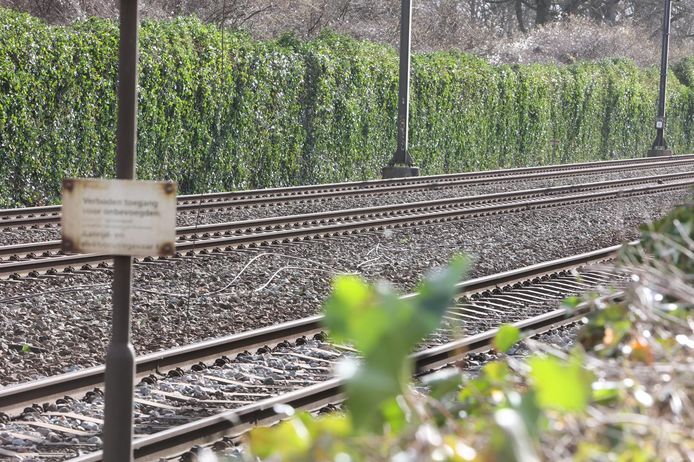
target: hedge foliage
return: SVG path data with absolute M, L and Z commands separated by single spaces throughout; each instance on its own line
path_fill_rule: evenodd
M 239 33 L 225 32 L 190 18 L 166 22 L 145 22 L 141 29 L 138 159 L 138 176 L 143 179 L 176 179 L 184 193 L 374 178 L 395 150 L 395 123 L 397 112 L 397 54 L 389 47 L 326 33 L 307 43 L 289 37 L 261 43 Z M 412 84 L 411 153 L 425 174 L 644 155 L 652 140 L 658 77 L 657 69 L 642 70 L 622 60 L 559 67 L 546 65 L 496 66 L 472 56 L 451 52 L 414 55 Z M 65 27 L 48 26 L 35 18 L 0 8 L 0 178 L 0 206 L 27 205 L 57 201 L 63 176 L 108 176 L 114 174 L 118 29 L 113 21 L 93 19 Z M 668 140 L 678 153 L 692 149 L 694 106 L 693 91 L 673 74 L 670 80 Z M 691 65 L 681 65 L 676 73 L 690 85 Z

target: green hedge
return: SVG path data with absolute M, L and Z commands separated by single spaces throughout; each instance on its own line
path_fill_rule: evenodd
M 141 32 L 138 156 L 138 177 L 145 179 L 175 178 L 184 193 L 374 178 L 395 149 L 397 89 L 397 55 L 388 47 L 327 34 L 307 43 L 289 37 L 261 43 L 239 33 L 222 33 L 216 28 L 188 18 L 167 22 L 144 22 Z M 496 66 L 469 55 L 442 52 L 416 55 L 413 60 L 411 128 L 411 153 L 425 174 L 644 155 L 652 140 L 658 70 L 640 70 L 630 62 L 614 61 L 558 67 L 548 65 Z M 28 205 L 57 201 L 63 176 L 111 176 L 114 171 L 118 27 L 112 21 L 93 19 L 66 27 L 51 27 L 32 17 L 0 8 L 0 177 L 0 206 Z M 689 87 L 692 65 L 686 62 L 676 67 L 670 82 L 668 140 L 677 152 L 691 150 L 694 95 Z

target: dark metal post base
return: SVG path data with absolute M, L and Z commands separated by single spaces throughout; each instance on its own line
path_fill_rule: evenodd
M 419 176 L 419 167 L 413 166 L 387 166 L 382 168 L 382 179 L 388 179 Z
M 672 150 L 670 149 L 650 149 L 648 152 L 647 157 L 659 157 L 672 156 L 674 155 Z
M 124 344 L 115 344 L 111 343 L 107 350 L 105 380 L 105 408 L 104 443 L 103 448 L 104 462 L 133 462 L 132 444 L 133 434 L 133 386 L 135 374 L 135 353 L 133 347 L 130 343 Z

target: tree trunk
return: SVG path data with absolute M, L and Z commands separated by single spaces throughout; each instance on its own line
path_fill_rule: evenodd
M 540 26 L 548 23 L 550 19 L 551 0 L 537 0 L 536 9 L 536 25 Z
M 606 0 L 605 21 L 611 24 L 615 24 L 617 20 L 618 10 L 618 5 L 621 0 Z
M 564 12 L 568 15 L 574 15 L 578 13 L 578 10 L 580 6 L 586 2 L 586 0 L 571 0 L 564 8 Z
M 515 0 L 515 11 L 519 29 L 522 33 L 526 33 L 527 32 L 527 28 L 525 26 L 523 15 L 523 9 L 522 0 Z

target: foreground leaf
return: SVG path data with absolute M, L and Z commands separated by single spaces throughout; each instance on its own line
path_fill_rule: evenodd
M 519 341 L 521 336 L 520 329 L 514 326 L 510 325 L 504 325 L 500 327 L 498 332 L 494 340 L 493 345 L 496 351 L 504 353 L 508 351 L 511 347 Z
M 537 393 L 538 404 L 543 408 L 565 411 L 583 411 L 589 403 L 592 393 L 592 384 L 594 377 L 592 373 L 584 369 L 581 362 L 572 357 L 570 361 L 565 364 L 555 357 L 534 357 L 528 361 L 531 368 L 531 374 Z

